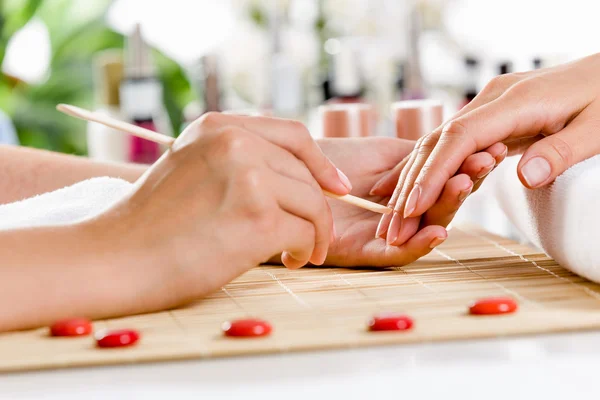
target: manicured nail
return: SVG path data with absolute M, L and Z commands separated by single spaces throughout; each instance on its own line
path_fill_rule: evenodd
M 477 179 L 481 179 L 488 175 L 494 168 L 496 164 L 495 163 L 491 165 L 483 168 L 482 169 L 477 175 L 476 177 Z
M 394 212 L 389 227 L 387 235 L 387 245 L 391 245 L 397 241 L 402 225 L 402 218 L 398 212 Z
M 386 214 L 382 216 L 378 225 L 376 232 L 376 238 L 382 238 L 385 233 L 387 232 L 388 228 L 389 225 L 393 215 L 393 213 L 389 213 L 391 214 Z
M 446 240 L 446 237 L 437 237 L 433 239 L 430 244 L 430 248 L 432 249 L 438 246 Z
M 407 218 L 412 215 L 417 205 L 418 200 L 421 193 L 421 190 L 419 184 L 415 184 L 413 188 L 408 197 L 406 205 L 405 204 L 404 218 Z
M 352 191 L 352 186 L 350 181 L 348 178 L 341 170 L 337 169 L 338 176 L 343 185 L 350 191 L 351 189 Z
M 387 172 L 375 183 L 369 193 L 371 195 L 377 195 L 377 191 L 380 189 L 383 184 L 387 179 L 391 172 Z
M 473 187 L 473 184 L 471 184 L 468 188 L 460 192 L 458 197 L 459 203 L 461 203 L 469 196 L 472 191 Z
M 496 165 L 500 164 L 507 156 L 508 154 L 508 147 L 505 146 L 505 150 L 503 152 L 496 160 Z
M 521 170 L 523 176 L 526 182 L 529 186 L 533 188 L 538 186 L 544 182 L 550 177 L 551 171 L 551 167 L 547 160 L 542 157 L 535 157 L 525 163 Z

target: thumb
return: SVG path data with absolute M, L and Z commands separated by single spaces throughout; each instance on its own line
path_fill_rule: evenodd
M 541 187 L 554 181 L 554 179 L 575 164 L 600 153 L 600 136 L 598 132 L 600 128 L 600 121 L 593 114 L 600 112 L 600 110 L 593 110 L 590 105 L 562 130 L 533 143 L 524 153 L 517 167 L 517 173 L 523 185 L 531 189 Z

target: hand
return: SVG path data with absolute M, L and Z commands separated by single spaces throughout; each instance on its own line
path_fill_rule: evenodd
M 333 236 L 333 223 L 330 209 L 320 187 L 341 195 L 349 193 L 349 181 L 321 151 L 302 124 L 292 121 L 269 118 L 213 114 L 207 114 L 186 129 L 167 153 L 138 180 L 135 191 L 104 216 L 105 225 L 125 227 L 119 234 L 132 245 L 131 253 L 151 252 L 155 261 L 146 271 L 147 276 L 158 276 L 159 287 L 149 288 L 144 309 L 160 309 L 202 296 L 220 287 L 238 275 L 280 253 L 284 264 L 290 268 L 298 268 L 307 263 L 322 264 Z
M 474 100 L 442 127 L 420 140 L 415 151 L 407 162 L 396 189 L 398 193 L 394 207 L 397 213 L 406 218 L 422 215 L 435 203 L 446 183 L 459 169 L 464 160 L 471 154 L 487 148 L 497 142 L 504 142 L 512 153 L 525 151 L 517 167 L 518 177 L 527 188 L 537 188 L 549 184 L 559 175 L 571 166 L 600 152 L 600 137 L 597 133 L 600 110 L 600 102 L 597 95 L 600 91 L 600 81 L 597 77 L 597 72 L 600 68 L 600 55 L 594 55 L 578 61 L 557 67 L 529 72 L 502 75 L 492 80 Z
M 448 236 L 445 229 L 464 200 L 474 187 L 471 178 L 477 180 L 476 175 L 491 170 L 495 164 L 493 156 L 488 153 L 483 152 L 470 157 L 464 164 L 460 174 L 451 179 L 446 185 L 443 194 L 436 203 L 425 215 L 418 233 L 419 217 L 405 225 L 405 229 L 394 244 L 398 246 L 386 246 L 384 229 L 377 238 L 375 234 L 381 214 L 372 213 L 333 199 L 328 199 L 333 215 L 338 235 L 329 250 L 325 264 L 340 266 L 383 266 L 408 264 L 425 255 L 442 242 Z M 381 203 L 386 203 L 393 191 L 397 178 L 395 167 L 413 149 L 415 142 L 401 139 L 383 138 L 361 138 L 359 139 L 326 139 L 318 142 L 325 154 L 341 169 L 345 172 L 353 183 L 353 194 Z

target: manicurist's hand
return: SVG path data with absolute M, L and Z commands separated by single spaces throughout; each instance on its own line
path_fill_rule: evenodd
M 405 265 L 425 255 L 446 239 L 447 233 L 445 229 L 462 203 L 480 180 L 477 176 L 489 172 L 496 163 L 494 155 L 487 152 L 482 152 L 469 157 L 462 166 L 460 172 L 446 183 L 443 193 L 432 208 L 421 218 L 410 219 L 393 241 L 386 237 L 387 225 L 391 221 L 386 215 L 380 223 L 381 215 L 357 208 L 339 201 L 328 198 L 336 226 L 337 237 L 330 247 L 325 263 L 329 265 L 346 266 L 376 266 Z M 383 138 L 361 138 L 359 139 L 325 139 L 318 142 L 324 152 L 339 168 L 343 169 L 353 183 L 352 194 L 384 204 L 388 203 L 394 190 L 398 172 L 394 167 L 414 148 L 415 142 L 401 139 Z M 503 148 L 495 149 L 499 163 L 502 158 Z M 392 246 L 386 244 L 386 239 L 391 242 Z
M 48 324 L 58 319 L 77 316 L 100 318 L 166 309 L 201 297 L 217 289 L 251 268 L 279 254 L 286 267 L 297 268 L 309 263 L 322 265 L 334 236 L 332 214 L 321 188 L 342 195 L 349 193 L 350 183 L 323 153 L 301 123 L 277 119 L 216 114 L 208 114 L 189 126 L 160 160 L 146 171 L 125 198 L 95 218 L 71 225 L 4 231 L 0 231 L 0 276 L 0 331 L 27 328 Z
M 514 149 L 524 153 L 518 165 L 517 172 L 522 184 L 529 188 L 538 188 L 550 183 L 569 167 L 600 152 L 600 101 L 598 97 L 600 90 L 600 55 L 594 55 L 577 61 L 556 67 L 529 72 L 503 75 L 493 79 L 473 101 L 443 126 L 420 140 L 415 150 L 405 162 L 404 169 L 397 185 L 397 199 L 394 206 L 400 217 L 408 218 L 422 215 L 435 204 L 446 184 L 457 172 L 466 158 L 499 142 L 506 144 L 510 151 Z

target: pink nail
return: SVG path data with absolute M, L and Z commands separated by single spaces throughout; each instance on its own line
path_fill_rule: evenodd
M 392 218 L 393 213 L 389 213 L 391 214 L 386 214 L 382 216 L 378 225 L 376 232 L 376 238 L 383 238 L 383 236 L 386 232 L 388 229 L 388 227 Z
M 377 190 L 381 187 L 383 183 L 386 179 L 388 177 L 389 173 L 386 173 L 384 176 L 377 181 L 370 191 L 369 194 L 373 196 L 373 195 L 377 195 Z
M 481 179 L 488 175 L 494 168 L 495 164 L 495 163 L 490 166 L 486 167 L 485 167 L 478 173 L 476 177 L 477 179 Z
M 350 191 L 351 189 L 352 191 L 352 185 L 348 177 L 340 170 L 336 168 L 337 170 L 338 176 L 343 185 Z
M 528 185 L 533 188 L 539 186 L 549 178 L 551 174 L 551 167 L 547 160 L 543 158 L 538 156 L 533 158 L 525 163 L 521 171 L 524 178 Z
M 433 239 L 430 244 L 430 248 L 432 249 L 438 246 L 446 240 L 446 237 L 437 237 Z
M 415 184 L 408 197 L 406 205 L 405 204 L 404 218 L 407 218 L 412 215 L 416 208 L 419 197 L 420 197 L 421 191 L 419 184 Z
M 402 226 L 402 218 L 398 212 L 394 212 L 390 224 L 387 235 L 387 244 L 390 245 L 394 244 L 397 240 Z
M 461 203 L 469 196 L 472 191 L 473 187 L 473 184 L 471 184 L 469 188 L 464 190 L 459 193 L 458 199 L 459 203 Z

